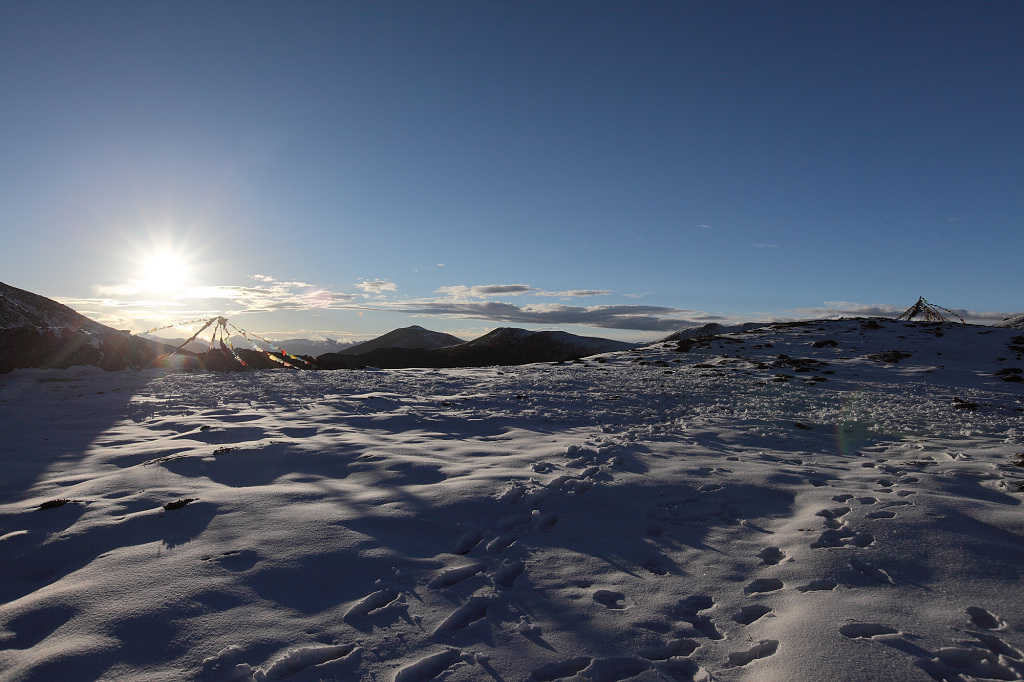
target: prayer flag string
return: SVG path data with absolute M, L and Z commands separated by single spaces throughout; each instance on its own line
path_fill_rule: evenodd
M 231 341 L 231 329 L 243 337 L 255 351 L 265 355 L 271 360 L 288 368 L 299 369 L 299 363 L 310 369 L 315 366 L 302 357 L 294 355 L 279 347 L 267 339 L 238 327 L 222 316 L 205 320 L 193 320 L 151 329 L 144 333 L 151 333 L 174 327 L 202 324 L 198 331 L 168 354 L 162 355 L 161 360 L 170 357 L 198 338 L 203 332 L 212 326 L 213 330 L 210 342 L 210 349 L 215 348 L 219 332 L 222 347 L 227 347 L 233 356 L 242 366 L 249 367 L 249 364 L 244 361 Z M 261 341 L 271 348 L 273 352 L 260 347 L 253 339 Z

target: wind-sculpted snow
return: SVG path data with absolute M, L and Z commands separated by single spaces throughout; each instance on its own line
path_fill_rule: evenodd
M 1021 502 L 1024 491 L 1024 391 L 1006 370 L 1023 366 L 1014 331 L 964 326 L 852 320 L 766 327 L 711 338 L 683 339 L 566 364 L 474 369 L 170 374 L 92 369 L 18 370 L 0 380 L 0 680 L 372 680 L 376 681 L 575 680 L 1022 679 L 1024 675 Z

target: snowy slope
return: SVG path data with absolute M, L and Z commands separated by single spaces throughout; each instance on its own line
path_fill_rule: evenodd
M 992 325 L 993 327 L 1003 328 L 1024 329 L 1024 313 L 1001 321 Z
M 756 323 L 750 322 L 737 325 L 723 325 L 716 323 L 711 323 L 698 327 L 687 328 L 674 332 L 661 340 L 660 342 L 676 341 L 686 339 L 752 330 L 766 325 L 766 323 Z
M 772 326 L 705 340 L 603 354 L 575 364 L 468 369 L 165 375 L 153 371 L 19 370 L 0 378 L 0 679 L 7 680 L 371 680 L 381 682 L 595 680 L 986 680 L 1024 677 L 1024 542 L 1020 520 L 1024 481 L 1024 382 L 1024 338 L 1015 330 L 868 320 Z

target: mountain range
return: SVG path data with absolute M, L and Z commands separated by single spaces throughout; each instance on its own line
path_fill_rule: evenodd
M 338 351 L 314 354 L 316 350 L 343 345 L 333 341 L 319 342 L 302 339 L 274 342 L 289 353 L 305 357 L 305 362 L 289 361 L 292 365 L 329 369 L 427 367 L 467 367 L 567 361 L 594 354 L 634 348 L 635 344 L 556 331 L 534 331 L 512 328 L 500 328 L 469 342 L 452 335 L 413 325 Z M 0 346 L 4 351 L 0 356 L 0 373 L 23 367 L 65 368 L 74 365 L 92 365 L 111 370 L 150 366 L 160 356 L 171 352 L 184 341 L 134 335 L 100 324 L 49 298 L 0 283 Z M 210 351 L 207 342 L 176 352 L 183 364 L 195 368 L 243 369 L 234 359 L 219 349 Z M 245 339 L 237 339 L 238 353 L 248 367 L 255 369 L 281 367 L 265 354 L 244 347 Z
M 532 331 L 515 328 L 499 328 L 475 340 L 436 348 L 386 347 L 377 342 L 388 335 L 341 353 L 332 353 L 319 356 L 317 360 L 323 369 L 347 369 L 371 367 L 391 369 L 417 367 L 441 368 L 528 364 L 538 362 L 561 362 L 601 353 L 635 348 L 638 344 L 593 337 L 585 337 L 558 331 Z M 420 332 L 429 332 L 419 327 L 411 327 L 393 332 L 400 339 Z M 370 346 L 369 352 L 359 353 L 359 347 Z
M 249 349 L 244 338 L 233 339 L 239 356 L 250 369 L 278 368 L 282 359 L 295 367 L 330 369 L 354 369 L 373 367 L 385 369 L 474 367 L 569 361 L 592 355 L 630 349 L 643 345 L 600 338 L 575 335 L 559 331 L 532 331 L 515 328 L 499 328 L 479 338 L 470 341 L 415 325 L 391 331 L 370 341 L 348 346 L 332 340 L 314 341 L 299 338 L 274 343 L 302 360 L 295 361 L 280 354 L 275 361 L 267 353 Z M 158 358 L 174 351 L 182 342 L 135 335 L 100 324 L 66 306 L 40 295 L 0 282 L 0 373 L 23 367 L 64 368 L 75 365 L 91 365 L 110 370 L 151 366 Z M 177 365 L 220 370 L 245 369 L 226 350 L 210 349 L 207 342 L 176 351 Z M 763 326 L 755 322 L 729 327 L 716 324 L 679 330 L 659 341 L 692 345 L 694 339 Z M 1024 315 L 1007 319 L 992 326 L 1024 329 Z

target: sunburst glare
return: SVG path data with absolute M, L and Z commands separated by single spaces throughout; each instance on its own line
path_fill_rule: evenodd
M 139 283 L 144 289 L 166 295 L 175 293 L 183 288 L 187 284 L 189 275 L 189 263 L 183 255 L 169 249 L 157 249 L 145 256 L 140 264 L 139 275 Z

